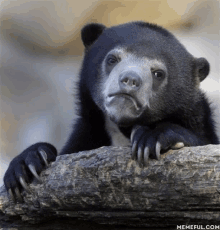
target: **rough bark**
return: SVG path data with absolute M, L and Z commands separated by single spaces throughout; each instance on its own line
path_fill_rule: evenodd
M 119 229 L 118 225 L 123 229 L 152 227 L 154 230 L 161 227 L 177 229 L 177 225 L 195 224 L 200 225 L 220 223 L 220 145 L 210 145 L 206 146 L 186 148 L 170 151 L 162 155 L 161 160 L 149 160 L 147 167 L 141 168 L 136 161 L 131 160 L 131 148 L 105 147 L 94 150 L 82 152 L 75 154 L 59 156 L 56 161 L 41 173 L 42 185 L 35 181 L 30 185 L 31 195 L 23 191 L 24 203 L 14 203 L 10 201 L 3 186 L 0 192 L 0 228 L 29 229 Z

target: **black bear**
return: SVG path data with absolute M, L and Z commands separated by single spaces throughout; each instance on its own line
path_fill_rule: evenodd
M 199 89 L 200 82 L 204 80 L 209 72 L 209 64 L 205 58 L 194 58 L 169 31 L 159 26 L 143 22 L 132 22 L 108 28 L 96 23 L 86 25 L 81 32 L 82 41 L 85 47 L 85 53 L 80 74 L 78 89 L 79 107 L 78 112 L 79 118 L 75 121 L 72 134 L 60 154 L 68 154 L 80 151 L 93 149 L 103 146 L 115 145 L 124 146 L 132 145 L 132 158 L 137 160 L 141 165 L 145 165 L 149 158 L 158 159 L 161 153 L 171 148 L 180 148 L 184 146 L 194 146 L 219 143 L 215 130 L 211 109 L 205 96 Z M 55 147 L 47 143 L 37 143 L 28 148 L 12 160 L 4 177 L 4 183 L 8 192 L 12 198 L 22 201 L 21 191 L 24 189 L 28 191 L 28 184 L 35 176 L 40 182 L 39 174 L 48 163 L 56 159 L 57 152 Z

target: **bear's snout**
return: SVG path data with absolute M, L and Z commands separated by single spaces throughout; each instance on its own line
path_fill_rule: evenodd
M 119 85 L 121 90 L 126 92 L 127 93 L 131 93 L 136 91 L 141 87 L 142 83 L 142 81 L 139 75 L 133 71 L 126 71 L 122 73 L 121 73 L 119 77 Z

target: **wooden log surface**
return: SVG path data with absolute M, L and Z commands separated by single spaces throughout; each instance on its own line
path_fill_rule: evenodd
M 200 147 L 188 147 L 178 150 L 172 150 L 162 155 L 159 161 L 150 159 L 146 167 L 140 167 L 137 162 L 131 159 L 131 148 L 122 147 L 104 147 L 94 150 L 67 155 L 58 156 L 56 161 L 41 173 L 42 185 L 35 181 L 30 184 L 31 194 L 23 192 L 24 203 L 13 203 L 9 198 L 3 185 L 0 191 L 0 227 L 4 228 L 13 227 L 20 229 L 73 229 L 73 226 L 79 226 L 75 229 L 91 229 L 91 225 L 98 229 L 117 229 L 117 225 L 123 229 L 152 227 L 153 229 L 166 228 L 176 229 L 177 225 L 196 224 L 220 224 L 220 145 L 208 145 Z M 80 228 L 81 224 L 86 228 Z

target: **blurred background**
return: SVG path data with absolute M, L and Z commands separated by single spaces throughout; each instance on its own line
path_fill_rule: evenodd
M 74 86 L 78 80 L 78 73 L 83 55 L 83 47 L 80 37 L 80 30 L 83 25 L 89 22 L 98 22 L 109 26 L 134 20 L 143 20 L 161 25 L 173 32 L 192 54 L 197 57 L 205 57 L 211 63 L 211 72 L 209 76 L 201 85 L 204 91 L 206 91 L 214 109 L 215 116 L 218 121 L 217 130 L 220 137 L 220 78 L 219 74 L 220 50 L 220 0 L 140 0 L 136 1 L 126 0 L 25 0 L 0 0 L 0 20 L 1 24 L 0 31 L 0 111 L 0 185 L 2 185 L 2 178 L 8 166 L 10 160 L 31 144 L 40 141 L 46 141 L 52 143 L 60 150 L 66 140 L 75 116 L 75 110 L 73 93 Z

